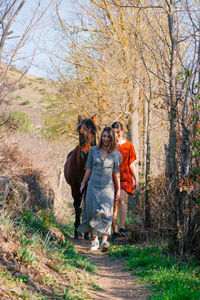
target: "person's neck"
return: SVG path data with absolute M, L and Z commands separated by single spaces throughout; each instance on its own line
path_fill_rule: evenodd
M 108 147 L 106 146 L 102 146 L 102 151 L 108 152 Z
M 125 143 L 126 139 L 125 141 L 123 138 L 121 139 L 116 143 L 120 145 L 124 143 Z

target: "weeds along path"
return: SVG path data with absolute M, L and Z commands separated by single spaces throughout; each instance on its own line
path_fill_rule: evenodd
M 107 253 L 101 253 L 100 249 L 94 252 L 89 250 L 90 241 L 70 239 L 80 253 L 85 256 L 90 258 L 92 262 L 96 265 L 97 269 L 96 274 L 98 278 L 96 284 L 99 288 L 93 292 L 89 293 L 92 299 L 107 299 L 111 300 L 128 299 L 140 300 L 147 299 L 150 294 L 146 287 L 139 282 L 135 276 L 131 276 L 131 272 L 127 271 L 122 271 L 125 267 L 120 260 L 113 259 L 109 257 Z

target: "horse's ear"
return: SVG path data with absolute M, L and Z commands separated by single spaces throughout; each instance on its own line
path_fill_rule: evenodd
M 96 124 L 96 115 L 94 115 L 91 119 L 94 124 Z
M 78 123 L 82 121 L 82 118 L 79 114 L 78 117 Z

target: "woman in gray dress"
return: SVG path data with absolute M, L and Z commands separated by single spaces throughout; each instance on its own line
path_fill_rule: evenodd
M 105 127 L 102 132 L 98 146 L 94 146 L 90 149 L 88 157 L 85 175 L 81 184 L 80 192 L 82 192 L 88 180 L 88 184 L 82 219 L 82 224 L 77 229 L 78 231 L 83 233 L 91 231 L 93 236 L 90 250 L 96 251 L 99 247 L 98 235 L 102 235 L 101 251 L 104 252 L 109 248 L 109 244 L 107 240 L 108 237 L 111 233 L 111 229 L 113 214 L 113 208 L 114 198 L 117 202 L 120 194 L 120 179 L 119 170 L 122 158 L 121 153 L 115 150 L 116 146 L 114 130 L 110 127 Z M 116 185 L 116 192 L 114 195 L 114 190 L 112 174 Z

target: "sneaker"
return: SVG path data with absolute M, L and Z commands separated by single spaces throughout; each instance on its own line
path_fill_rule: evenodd
M 120 228 L 119 231 L 120 236 L 121 236 L 125 237 L 126 233 L 124 229 L 122 228 Z
M 105 241 L 106 242 L 102 242 L 101 245 L 101 252 L 107 252 L 109 247 L 110 247 L 110 246 L 109 242 Z
M 120 238 L 120 234 L 118 232 L 114 232 L 112 235 L 111 240 L 114 240 L 118 238 L 119 236 Z
M 99 240 L 97 239 L 93 240 L 92 239 L 90 250 L 92 251 L 96 251 L 99 247 Z

